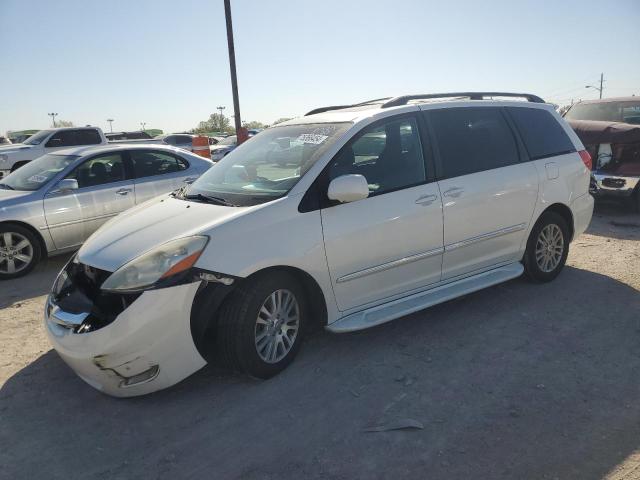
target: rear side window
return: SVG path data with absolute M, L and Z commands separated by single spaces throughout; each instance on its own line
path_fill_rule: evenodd
M 475 172 L 508 166 L 519 162 L 519 155 L 514 136 L 503 115 L 497 108 L 473 107 L 475 108 L 452 108 L 428 112 L 436 138 L 441 159 L 444 179 L 470 174 Z
M 183 160 L 163 152 L 145 151 L 134 151 L 129 152 L 133 163 L 135 178 L 141 178 L 172 173 L 179 172 L 188 168 L 188 164 Z
M 508 107 L 507 109 L 513 119 L 520 134 L 531 159 L 533 160 L 566 153 L 574 152 L 575 148 L 569 137 L 553 115 L 549 112 L 545 110 L 534 108 L 528 108 Z
M 76 139 L 78 145 L 89 145 L 100 144 L 101 140 L 100 136 L 96 130 L 89 129 L 85 130 L 80 130 L 76 131 Z

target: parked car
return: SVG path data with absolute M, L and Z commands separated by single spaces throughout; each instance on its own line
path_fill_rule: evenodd
M 22 143 L 4 146 L 0 146 L 0 179 L 12 172 L 25 165 L 32 160 L 48 153 L 75 146 L 100 145 L 107 144 L 107 140 L 100 128 L 94 127 L 68 127 L 42 130 L 31 136 Z
M 116 145 L 95 147 L 79 147 L 48 153 L 0 180 L 0 281 L 27 274 L 40 259 L 77 249 L 92 233 L 108 220 L 123 211 L 160 194 L 174 190 L 194 180 L 213 164 L 209 160 L 172 147 L 140 145 L 133 146 Z
M 105 133 L 106 138 L 110 141 L 121 140 L 143 140 L 150 139 L 154 138 L 145 131 L 134 131 L 130 132 L 115 132 Z
M 216 145 L 211 147 L 211 159 L 215 162 L 220 160 L 227 155 L 236 148 L 237 144 L 237 135 L 231 135 L 220 140 Z
M 167 134 L 154 137 L 156 140 L 160 140 L 163 143 L 190 151 L 192 151 L 192 146 L 193 138 L 197 135 L 187 134 Z
M 0 136 L 0 145 L 11 145 L 12 143 L 10 139 L 6 137 L 2 136 Z
M 597 197 L 625 199 L 640 213 L 640 100 L 636 97 L 624 97 L 577 103 L 565 114 L 565 118 L 577 134 L 594 160 L 591 183 L 591 194 Z
M 64 360 L 90 385 L 113 396 L 137 396 L 175 384 L 217 356 L 228 366 L 262 379 L 277 374 L 294 359 L 304 334 L 315 323 L 335 332 L 348 332 L 379 325 L 415 311 L 525 274 L 535 282 L 551 282 L 563 268 L 571 242 L 586 229 L 592 216 L 593 198 L 588 194 L 590 158 L 576 135 L 552 107 L 533 95 L 521 94 L 530 102 L 481 100 L 499 94 L 490 92 L 403 96 L 351 106 L 318 108 L 305 116 L 268 128 L 216 164 L 187 189 L 155 199 L 117 218 L 93 235 L 60 273 L 47 300 L 45 322 L 48 338 Z M 284 139 L 304 143 L 290 169 L 265 160 L 265 152 Z

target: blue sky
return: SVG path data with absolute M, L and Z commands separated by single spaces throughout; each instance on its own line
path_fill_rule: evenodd
M 314 107 L 399 94 L 465 90 L 531 91 L 557 103 L 567 103 L 572 98 L 596 98 L 597 91 L 584 89 L 584 84 L 597 82 L 601 71 L 605 73 L 605 96 L 640 94 L 640 0 L 523 0 L 439 0 L 324 0 L 320 2 L 285 0 L 232 0 L 242 118 L 270 123 L 276 118 L 297 116 Z M 227 115 L 233 112 L 222 0 L 109 0 L 0 0 L 0 131 L 49 127 L 48 112 L 58 112 L 60 119 L 107 128 L 106 118 L 115 118 L 114 130 L 140 129 L 140 121 L 166 132 L 190 129 L 223 104 Z

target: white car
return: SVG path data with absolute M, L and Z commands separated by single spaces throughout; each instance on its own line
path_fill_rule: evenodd
M 349 332 L 378 325 L 430 306 L 525 274 L 537 283 L 553 280 L 563 268 L 571 242 L 586 229 L 592 216 L 593 198 L 588 194 L 590 159 L 576 135 L 550 106 L 531 94 L 458 93 L 397 97 L 348 106 L 322 108 L 266 130 L 233 151 L 188 188 L 144 204 L 111 221 L 92 236 L 59 275 L 48 298 L 44 320 L 49 339 L 62 358 L 90 385 L 113 396 L 135 396 L 168 387 L 200 369 L 213 357 L 254 377 L 267 378 L 287 367 L 298 350 L 305 332 L 314 323 L 334 332 Z M 283 140 L 304 144 L 293 162 Z M 520 96 L 530 101 L 483 100 L 494 97 Z M 283 165 L 273 153 L 281 149 L 289 156 Z
M 107 140 L 101 129 L 97 127 L 64 127 L 39 131 L 21 143 L 0 146 L 0 179 L 37 158 L 43 155 L 76 146 L 86 146 L 107 145 Z

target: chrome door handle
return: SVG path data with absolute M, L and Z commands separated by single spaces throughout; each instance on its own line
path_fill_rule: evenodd
M 453 197 L 456 198 L 460 196 L 464 191 L 464 189 L 459 187 L 453 187 L 443 192 L 443 196 Z
M 415 203 L 418 204 L 426 206 L 431 204 L 432 203 L 438 198 L 437 195 L 433 194 L 429 194 L 418 197 L 415 201 Z
M 120 189 L 115 192 L 115 193 L 119 195 L 127 195 L 130 191 L 131 193 L 131 189 L 123 188 Z

